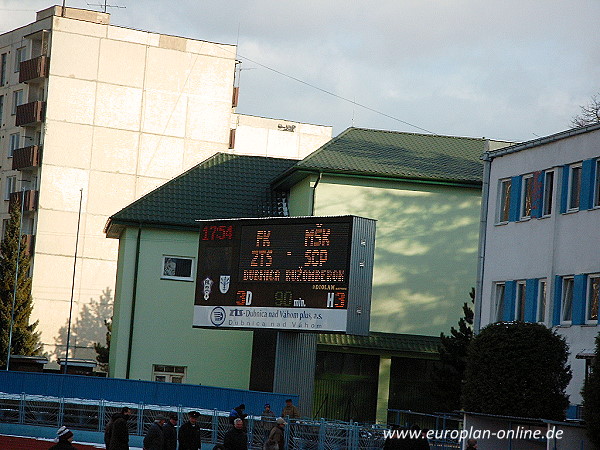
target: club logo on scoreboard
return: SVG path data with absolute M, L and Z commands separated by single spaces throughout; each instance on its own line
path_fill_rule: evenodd
M 213 281 L 208 276 L 207 278 L 203 280 L 203 290 L 204 300 L 208 302 L 210 295 L 212 289 Z
M 228 275 L 221 275 L 220 278 L 219 288 L 221 293 L 224 294 L 228 292 L 230 284 L 230 278 L 232 278 Z
M 210 316 L 211 323 L 215 326 L 219 327 L 220 326 L 225 322 L 226 318 L 226 314 L 225 309 L 219 306 L 212 309 Z

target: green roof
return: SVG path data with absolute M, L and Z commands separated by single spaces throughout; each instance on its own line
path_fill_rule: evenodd
M 483 164 L 480 158 L 486 149 L 486 139 L 420 134 L 357 128 L 349 128 L 298 163 L 285 174 L 276 180 L 276 184 L 293 184 L 298 181 L 298 172 L 322 172 L 420 180 L 439 181 L 466 184 L 481 184 Z
M 438 353 L 438 348 L 441 342 L 439 337 L 426 336 L 406 334 L 399 334 L 376 332 L 372 332 L 367 336 L 360 336 L 340 334 L 319 334 L 317 343 L 322 351 L 329 347 L 333 350 L 339 350 L 341 348 L 345 350 L 355 351 L 359 349 L 362 351 L 370 351 L 378 354 L 382 353 L 405 356 L 422 357 L 425 355 L 432 357 L 437 357 Z
M 122 225 L 149 224 L 163 226 L 193 228 L 198 227 L 196 220 L 203 219 L 278 216 L 285 215 L 281 194 L 271 190 L 270 184 L 274 178 L 295 164 L 297 160 L 217 153 L 217 154 L 147 194 L 110 217 L 105 228 L 108 237 L 118 237 Z

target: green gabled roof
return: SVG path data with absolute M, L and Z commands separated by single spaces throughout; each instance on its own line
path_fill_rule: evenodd
M 297 182 L 299 172 L 320 172 L 434 181 L 440 181 L 467 184 L 481 184 L 483 165 L 480 158 L 485 150 L 486 139 L 420 134 L 357 128 L 349 128 L 304 159 L 275 181 L 275 185 L 282 183 L 288 185 Z
M 121 226 L 126 225 L 151 224 L 161 226 L 193 228 L 197 227 L 196 219 L 278 216 L 283 214 L 277 194 L 271 190 L 270 184 L 274 178 L 295 164 L 298 160 L 218 153 L 208 159 L 142 197 L 109 218 L 105 230 L 109 237 L 118 237 Z
M 317 342 L 321 350 L 329 347 L 333 350 L 357 351 L 357 350 L 408 356 L 421 356 L 428 355 L 437 358 L 438 354 L 438 348 L 441 342 L 439 337 L 404 334 L 387 333 L 377 332 L 370 332 L 369 336 L 360 336 L 341 334 L 319 334 Z

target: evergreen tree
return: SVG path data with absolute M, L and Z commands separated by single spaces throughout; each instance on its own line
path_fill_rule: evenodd
M 571 370 L 568 364 L 568 348 L 565 339 L 543 325 L 536 323 L 514 322 L 501 322 L 486 326 L 474 338 L 469 348 L 462 397 L 463 408 L 467 411 L 481 413 L 555 420 L 564 420 L 569 401 L 565 391 L 572 375 Z
M 440 334 L 441 344 L 438 350 L 440 358 L 440 365 L 434 370 L 434 381 L 437 388 L 437 396 L 439 400 L 441 409 L 447 411 L 451 411 L 460 409 L 460 401 L 468 348 L 473 338 L 473 323 L 474 315 L 472 307 L 467 301 L 463 305 L 463 317 L 459 318 L 458 329 L 451 327 L 450 335 Z M 474 305 L 475 293 L 474 287 L 469 294 L 471 299 L 470 303 Z
M 596 338 L 596 345 L 595 356 L 592 361 L 591 372 L 586 381 L 582 390 L 583 402 L 583 418 L 585 422 L 588 436 L 597 449 L 600 449 L 600 358 L 600 333 Z
M 20 205 L 15 201 L 10 211 L 10 217 L 7 224 L 4 238 L 0 245 L 0 365 L 5 366 L 7 361 L 8 347 L 16 272 L 18 259 L 18 273 L 13 322 L 11 353 L 28 356 L 39 355 L 42 349 L 39 339 L 39 334 L 35 330 L 37 322 L 29 323 L 33 305 L 31 294 L 31 279 L 29 275 L 30 261 L 26 249 L 25 237 L 21 237 L 21 245 L 19 253 L 20 211 Z
M 108 365 L 109 361 L 110 347 L 112 328 L 112 319 L 110 320 L 103 320 L 107 330 L 105 340 L 106 338 L 106 344 L 105 346 L 98 342 L 93 343 L 93 347 L 97 354 L 96 359 L 99 364 L 100 369 L 108 373 Z

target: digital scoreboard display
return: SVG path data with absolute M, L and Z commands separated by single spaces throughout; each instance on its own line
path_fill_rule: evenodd
M 265 328 L 294 331 L 368 333 L 375 226 L 374 220 L 351 216 L 333 217 L 296 217 L 202 221 L 200 229 L 193 327 L 252 329 Z

